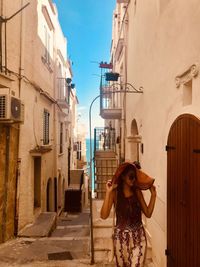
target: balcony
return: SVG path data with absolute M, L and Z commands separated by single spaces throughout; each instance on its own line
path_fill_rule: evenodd
M 57 99 L 57 102 L 59 106 L 63 109 L 68 109 L 69 108 L 68 99 L 65 97 L 64 97 L 60 99 Z
M 57 85 L 57 102 L 59 106 L 63 109 L 69 109 L 69 89 L 65 78 L 58 78 Z
M 94 130 L 94 149 L 95 153 L 97 151 L 115 151 L 115 143 L 116 145 L 115 138 L 115 129 L 111 127 L 96 127 Z
M 14 81 L 14 77 L 10 72 L 6 71 L 5 67 L 0 66 L 0 88 L 10 88 L 11 86 L 11 82 Z
M 106 85 L 108 86 L 102 86 L 100 89 L 100 116 L 104 119 L 121 119 L 122 115 L 122 109 L 120 105 L 120 94 L 114 91 L 112 86 Z

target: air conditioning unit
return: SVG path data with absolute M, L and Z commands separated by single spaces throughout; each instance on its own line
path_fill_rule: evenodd
M 24 105 L 21 100 L 15 97 L 10 94 L 10 90 L 7 88 L 0 88 L 0 123 L 11 123 L 18 122 L 20 123 L 24 121 Z

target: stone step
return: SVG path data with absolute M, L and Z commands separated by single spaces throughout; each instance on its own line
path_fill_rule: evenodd
M 20 237 L 45 237 L 49 236 L 56 226 L 56 218 L 57 216 L 55 212 L 41 212 L 33 224 L 28 225 L 21 230 L 18 235 Z
M 108 151 L 95 151 L 95 158 L 100 158 L 98 157 L 103 158 L 101 157 L 107 158 L 111 158 L 116 159 L 116 153 L 115 152 L 111 150 L 106 150 Z
M 97 225 L 96 227 L 94 224 L 93 233 L 94 238 L 99 238 L 104 237 L 102 238 L 110 236 L 111 238 L 112 234 L 112 226 L 108 225 L 102 226 Z
M 105 251 L 103 250 L 110 250 L 112 247 L 112 241 L 111 237 L 100 237 L 102 238 L 96 237 L 98 238 L 94 238 L 94 249 L 99 251 L 101 250 Z
M 101 261 L 101 264 L 103 259 L 104 262 L 108 262 L 109 257 L 110 249 L 95 249 L 94 252 L 94 256 L 95 262 L 99 262 L 100 263 Z
M 108 263 L 103 263 L 105 264 L 100 263 L 98 264 L 97 262 L 96 267 L 114 267 L 117 266 L 113 263 L 114 264 Z

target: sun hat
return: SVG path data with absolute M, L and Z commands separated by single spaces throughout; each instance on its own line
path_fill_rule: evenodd
M 136 172 L 136 179 L 135 186 L 140 189 L 142 190 L 146 190 L 150 188 L 153 184 L 155 180 L 155 179 L 151 177 L 145 173 L 140 169 L 137 168 L 135 164 L 129 162 L 125 162 L 125 163 L 120 164 L 115 173 L 112 179 L 112 183 L 117 184 L 118 184 L 121 178 L 121 174 L 125 171 L 126 168 L 130 166 L 134 168 Z

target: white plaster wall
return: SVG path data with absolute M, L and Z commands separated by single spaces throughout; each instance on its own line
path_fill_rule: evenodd
M 8 68 L 14 72 L 18 73 L 20 66 L 20 45 L 22 49 L 21 62 L 22 75 L 27 78 L 21 80 L 21 92 L 19 92 L 19 83 L 16 76 L 11 88 L 15 93 L 15 95 L 21 98 L 25 105 L 25 115 L 24 124 L 20 125 L 20 136 L 19 157 L 21 160 L 20 166 L 18 210 L 19 208 L 19 229 L 34 220 L 34 180 L 33 173 L 34 161 L 32 155 L 28 152 L 37 146 L 42 144 L 41 140 L 43 137 L 43 112 L 44 108 L 48 110 L 50 114 L 50 143 L 52 146 L 52 151 L 41 155 L 42 161 L 41 188 L 41 211 L 46 211 L 46 188 L 48 179 L 56 177 L 61 173 L 62 183 L 64 178 L 67 185 L 67 143 L 69 139 L 65 138 L 66 129 L 69 128 L 65 113 L 60 114 L 60 109 L 49 100 L 38 92 L 31 83 L 35 84 L 38 90 L 40 88 L 53 98 L 56 96 L 55 80 L 57 75 L 55 65 L 55 60 L 59 49 L 62 55 L 63 75 L 70 75 L 69 67 L 66 63 L 67 59 L 67 42 L 62 32 L 58 19 L 57 10 L 53 13 L 48 0 L 30 0 L 30 5 L 21 13 L 11 20 L 7 25 L 7 38 Z M 42 5 L 46 5 L 48 11 L 55 29 L 55 31 L 50 31 L 51 39 L 51 47 L 50 51 L 52 72 L 50 72 L 46 65 L 41 61 L 45 50 L 44 43 L 44 25 L 48 27 L 42 12 Z M 21 4 L 25 5 L 26 1 L 17 0 L 15 1 L 3 1 L 3 16 L 8 17 L 21 8 Z M 58 122 L 64 122 L 63 139 L 64 154 L 58 156 L 57 149 L 59 142 L 59 133 Z M 21 20 L 22 15 L 22 27 L 20 26 Z M 22 37 L 20 44 L 20 33 Z
M 151 6 L 147 0 L 137 1 L 136 10 L 132 0 L 129 7 L 128 66 L 127 81 L 138 87 L 143 86 L 144 90 L 144 94 L 132 95 L 127 96 L 127 107 L 126 111 L 127 117 L 127 135 L 130 135 L 131 123 L 134 118 L 137 121 L 139 133 L 142 137 L 142 142 L 144 145 L 144 153 L 140 154 L 141 164 L 144 170 L 156 178 L 156 185 L 158 194 L 154 213 L 152 218 L 147 222 L 149 232 L 152 236 L 153 258 L 156 266 L 162 267 L 166 266 L 166 261 L 164 253 L 166 246 L 166 233 L 167 235 L 166 220 L 167 164 L 167 160 L 165 148 L 169 131 L 171 125 L 178 115 L 185 113 L 191 113 L 198 117 L 200 116 L 199 101 L 200 95 L 198 90 L 200 81 L 199 77 L 193 79 L 192 98 L 192 104 L 188 106 L 183 106 L 183 88 L 176 88 L 175 79 L 177 75 L 181 74 L 193 64 L 200 61 L 200 54 L 199 50 L 200 40 L 198 32 L 198 26 L 200 22 L 200 3 L 197 1 L 189 1 L 182 0 L 170 1 L 165 5 L 159 1 L 151 1 Z

